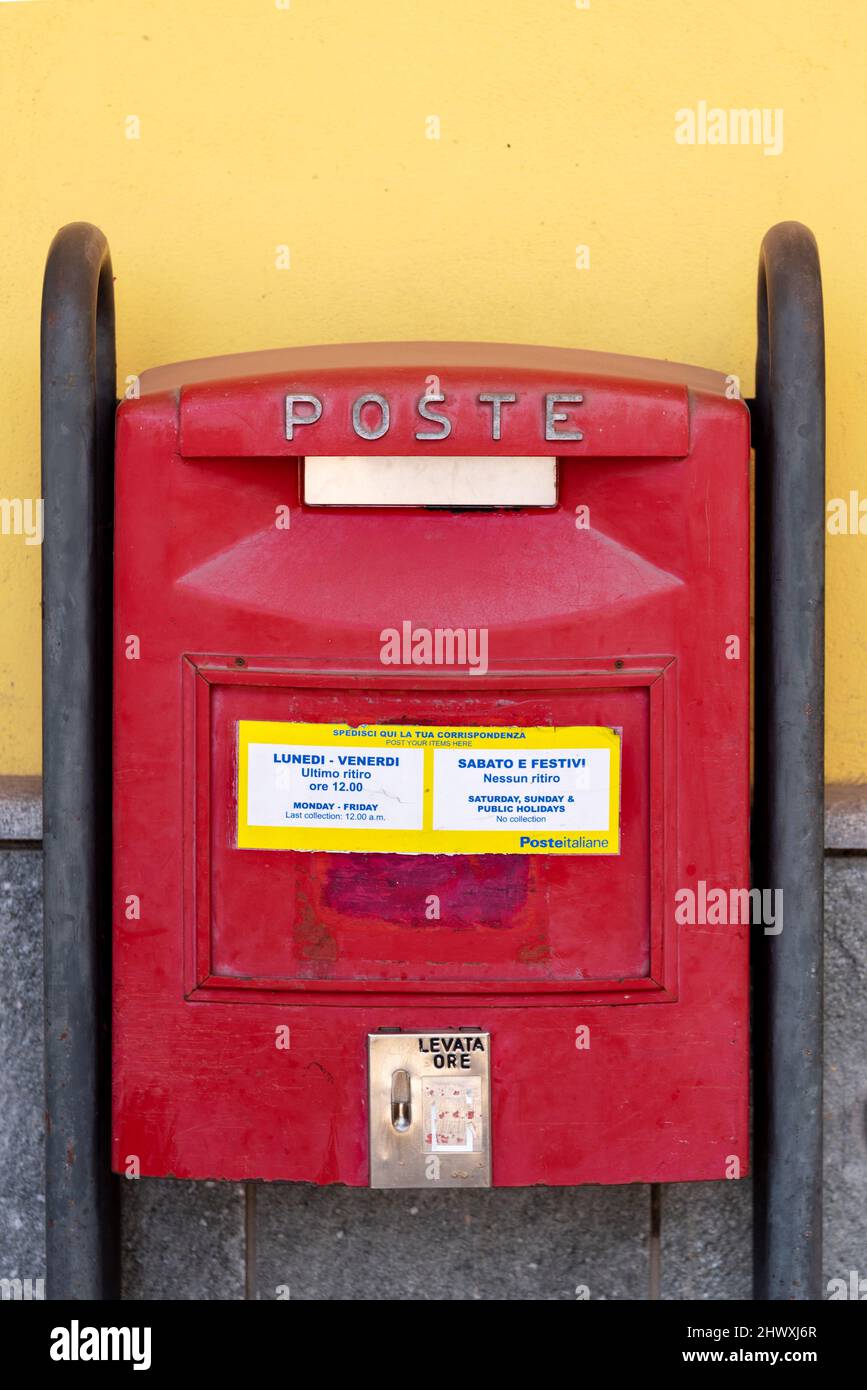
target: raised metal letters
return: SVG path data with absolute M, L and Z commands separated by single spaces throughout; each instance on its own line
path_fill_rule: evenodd
M 367 441 L 376 441 L 388 433 L 391 423 L 391 410 L 387 398 L 375 391 L 361 393 L 354 401 L 351 410 L 352 428 L 357 436 Z M 557 408 L 562 405 L 581 405 L 585 399 L 581 393 L 548 392 L 541 397 L 540 428 L 546 441 L 582 441 L 584 436 L 581 430 L 563 428 L 571 419 L 569 412 Z M 438 426 L 433 430 L 417 430 L 414 437 L 421 442 L 439 442 L 450 437 L 454 425 L 446 410 L 435 410 L 434 405 L 447 406 L 447 397 L 444 393 L 426 394 L 417 399 L 416 412 L 420 419 Z M 322 399 L 314 394 L 290 394 L 285 399 L 285 430 L 287 439 L 292 440 L 296 426 L 312 425 L 322 417 L 324 408 Z M 477 394 L 478 405 L 491 407 L 491 440 L 502 440 L 504 421 L 503 407 L 514 403 L 518 400 L 516 392 L 505 391 L 487 392 Z M 370 404 L 377 406 L 380 413 L 379 423 L 371 427 L 365 425 L 362 418 L 364 407 Z M 311 407 L 310 413 L 299 415 L 294 407 L 302 403 Z

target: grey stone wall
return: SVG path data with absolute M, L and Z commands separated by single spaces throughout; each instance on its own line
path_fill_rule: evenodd
M 641 1186 L 402 1193 L 304 1185 L 198 1183 L 145 1179 L 122 1183 L 124 1297 L 131 1299 L 239 1300 L 254 1299 L 572 1300 L 583 1287 L 596 1299 L 731 1299 L 751 1296 L 750 1182 L 669 1185 L 655 1190 Z M 42 1134 L 41 887 L 39 788 L 36 779 L 0 779 L 0 1257 L 0 1277 L 38 1280 L 44 1273 Z M 851 1270 L 867 1273 L 867 790 L 841 787 L 828 794 L 826 877 L 826 1099 L 825 1278 L 848 1278 Z

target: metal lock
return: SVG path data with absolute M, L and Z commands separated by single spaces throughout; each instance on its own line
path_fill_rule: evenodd
M 464 1030 L 450 1033 L 378 1033 L 369 1035 L 369 1103 L 371 1186 L 377 1188 L 448 1187 L 482 1187 L 491 1185 L 490 1136 L 490 1034 Z

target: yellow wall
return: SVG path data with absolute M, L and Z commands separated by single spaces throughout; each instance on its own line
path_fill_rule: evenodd
M 867 7 L 859 0 L 596 0 L 585 10 L 570 0 L 289 0 L 116 0 L 4 0 L 0 5 L 0 243 L 2 496 L 38 494 L 38 320 L 42 268 L 50 237 L 66 220 L 93 220 L 109 237 L 117 280 L 120 378 L 165 360 L 269 346 L 374 338 L 468 338 L 583 346 L 692 361 L 737 373 L 751 394 L 755 266 L 761 234 L 777 219 L 797 217 L 815 230 L 824 262 L 829 357 L 829 498 L 867 487 L 867 418 L 863 363 L 867 290 L 864 51 L 867 46 Z M 867 778 L 866 538 L 829 536 L 829 777 Z M 39 548 L 0 535 L 0 773 L 39 769 Z M 766 157 L 761 148 L 676 144 L 674 112 L 704 100 L 711 106 L 783 108 L 784 152 Z M 590 246 L 590 269 L 575 268 L 577 244 Z M 276 247 L 290 246 L 291 269 L 276 269 Z M 440 117 L 441 139 L 426 139 L 426 117 Z M 128 116 L 140 119 L 140 139 L 126 138 Z

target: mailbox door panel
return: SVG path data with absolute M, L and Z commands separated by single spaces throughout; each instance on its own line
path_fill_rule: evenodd
M 172 390 L 125 403 L 118 414 L 116 519 L 113 1157 L 117 1170 L 201 1178 L 262 1178 L 362 1184 L 369 1182 L 367 1036 L 385 1028 L 425 1034 L 477 1028 L 490 1035 L 492 1174 L 495 1185 L 718 1179 L 747 1172 L 749 922 L 738 917 L 748 880 L 749 628 L 748 423 L 744 406 L 715 392 L 677 388 L 653 388 L 632 418 L 633 383 L 599 379 L 592 454 L 559 453 L 557 506 L 536 510 L 314 509 L 303 504 L 303 461 L 277 442 L 267 457 L 257 430 L 287 391 L 329 394 L 322 377 L 297 371 L 288 379 L 244 383 L 233 417 L 233 387 L 200 387 L 185 405 Z M 287 726 L 516 730 L 595 728 L 619 731 L 618 854 L 393 852 L 239 846 L 239 729 L 245 720 Z M 486 668 L 382 662 L 383 632 L 485 629 Z M 531 454 L 555 447 L 527 436 L 502 442 L 500 452 Z M 559 373 L 551 386 L 595 399 L 586 379 Z M 350 401 L 359 381 L 335 373 L 333 403 Z M 616 421 L 623 454 L 604 453 L 607 421 Z M 401 379 L 384 385 L 401 422 Z M 521 429 L 537 428 L 539 412 L 527 406 Z M 668 412 L 654 448 L 654 411 Z M 329 433 L 329 454 L 347 442 Z

